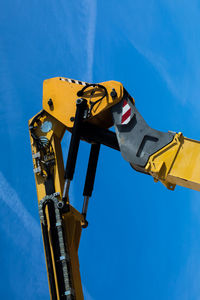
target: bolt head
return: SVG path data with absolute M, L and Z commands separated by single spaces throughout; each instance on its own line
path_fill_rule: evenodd
M 53 106 L 53 102 L 51 98 L 48 100 L 48 104 L 51 108 Z
M 76 104 L 81 104 L 83 100 L 82 98 L 79 98 L 76 100 Z
M 65 206 L 64 205 L 63 201 L 59 201 L 57 205 L 58 208 L 61 209 Z
M 110 94 L 113 99 L 115 99 L 117 97 L 117 93 L 115 89 L 113 88 Z

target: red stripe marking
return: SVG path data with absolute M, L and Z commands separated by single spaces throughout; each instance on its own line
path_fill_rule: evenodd
M 123 107 L 128 104 L 126 100 L 124 100 L 123 105 Z
M 130 118 L 131 112 L 131 108 L 129 108 L 129 109 L 126 113 L 122 115 L 121 123 L 123 124 L 126 120 L 129 116 Z

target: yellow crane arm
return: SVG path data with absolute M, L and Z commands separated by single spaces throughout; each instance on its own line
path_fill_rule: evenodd
M 200 142 L 185 137 L 180 133 L 175 133 L 171 132 L 165 133 L 160 132 L 149 127 L 136 109 L 134 100 L 127 92 L 121 83 L 114 81 L 103 82 L 99 84 L 107 89 L 107 95 L 103 99 L 96 103 L 94 103 L 100 99 L 104 92 L 101 88 L 93 86 L 80 81 L 63 78 L 53 78 L 44 81 L 43 108 L 47 112 L 65 125 L 67 130 L 71 131 L 73 127 L 76 110 L 77 93 L 82 89 L 81 84 L 85 89 L 82 94 L 87 101 L 89 112 L 87 122 L 104 129 L 115 125 L 119 147 L 123 156 L 135 169 L 152 175 L 156 181 L 161 181 L 168 189 L 174 189 L 176 184 L 193 189 L 198 190 L 200 181 L 198 168 L 200 160 Z M 127 99 L 132 109 L 131 121 L 127 124 L 121 124 L 123 108 L 123 103 Z M 49 105 L 50 98 L 52 100 L 54 107 Z M 127 143 L 129 145 L 132 138 L 131 144 L 128 149 Z
M 198 169 L 200 161 L 200 142 L 186 138 L 180 133 L 158 131 L 149 127 L 136 108 L 134 99 L 130 96 L 121 83 L 114 81 L 110 81 L 97 84 L 93 84 L 61 77 L 44 80 L 43 93 L 43 110 L 33 117 L 29 122 L 30 135 L 41 225 L 43 238 L 51 299 L 83 300 L 83 295 L 79 270 L 78 249 L 82 228 L 88 227 L 86 217 L 89 198 L 92 194 L 100 146 L 102 144 L 120 151 L 124 159 L 128 161 L 135 170 L 152 175 L 155 181 L 160 181 L 169 189 L 173 190 L 176 184 L 200 191 L 200 175 Z M 70 203 L 68 195 L 71 181 L 73 178 L 80 139 L 91 143 L 91 149 L 84 189 L 83 193 L 84 199 L 82 212 L 77 211 Z M 61 141 L 66 130 L 71 131 L 71 140 L 68 153 L 66 168 L 64 168 L 61 145 Z M 116 134 L 108 129 L 114 125 Z

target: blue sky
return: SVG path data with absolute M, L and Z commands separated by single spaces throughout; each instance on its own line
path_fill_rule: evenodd
M 168 0 L 158 1 L 131 0 L 117 1 L 90 0 L 74 1 L 37 1 L 5 0 L 1 2 L 0 35 L 0 119 L 1 153 L 0 184 L 0 259 L 1 263 L 0 280 L 0 299 L 49 299 L 49 295 L 39 221 L 28 129 L 28 120 L 42 108 L 42 84 L 44 79 L 60 76 L 91 82 L 99 82 L 112 79 L 121 81 L 129 92 L 135 98 L 137 108 L 149 124 L 156 129 L 180 131 L 187 137 L 199 139 L 200 87 L 199 82 L 200 74 L 200 36 L 199 31 L 200 8 L 199 1 Z M 160 183 L 154 184 L 152 177 L 134 172 L 120 154 L 103 146 L 100 155 L 94 192 L 90 204 L 88 213 L 89 227 L 83 232 L 80 247 L 80 264 L 85 296 L 85 300 L 113 299 L 200 300 L 200 214 L 199 193 L 179 187 L 173 192 L 167 190 Z M 82 142 L 79 154 L 77 172 L 70 192 L 72 201 L 76 208 L 81 207 L 86 164 L 85 159 L 90 147 Z M 69 135 L 64 137 L 63 146 L 68 147 Z

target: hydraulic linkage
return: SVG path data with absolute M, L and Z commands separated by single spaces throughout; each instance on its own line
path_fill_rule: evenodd
M 88 227 L 87 216 L 88 201 L 92 194 L 100 147 L 102 143 L 115 149 L 119 150 L 117 139 L 115 133 L 103 128 L 99 128 L 94 125 L 83 123 L 88 115 L 88 105 L 86 99 L 78 97 L 75 101 L 75 115 L 70 118 L 74 121 L 71 130 L 71 137 L 65 170 L 64 170 L 61 146 L 61 140 L 66 128 L 60 121 L 56 119 L 47 112 L 43 110 L 32 119 L 30 120 L 29 125 L 33 157 L 34 169 L 38 197 L 39 213 L 41 224 L 48 276 L 51 299 L 81 300 L 83 297 L 79 268 L 78 251 L 79 242 L 82 229 Z M 70 205 L 69 194 L 70 183 L 73 179 L 79 146 L 81 138 L 91 143 L 91 147 L 83 194 L 84 198 L 82 212 L 78 212 L 75 208 Z M 49 108 L 53 105 L 49 100 Z
M 149 127 L 136 108 L 134 99 L 130 96 L 121 83 L 114 81 L 110 81 L 99 84 L 91 84 L 80 81 L 60 77 L 44 80 L 43 95 L 43 110 L 29 121 L 29 126 L 34 169 L 38 199 L 39 213 L 42 231 L 50 292 L 51 300 L 65 299 L 70 300 L 84 300 L 79 269 L 78 250 L 82 228 L 87 228 L 87 212 L 89 199 L 92 195 L 99 153 L 101 144 L 120 151 L 124 159 L 128 161 L 135 170 L 153 176 L 154 180 L 162 182 L 167 188 L 173 190 L 177 184 L 194 189 L 200 190 L 200 175 L 198 169 L 200 162 L 200 142 L 186 138 L 180 133 L 158 131 Z M 77 211 L 70 203 L 69 195 L 70 183 L 73 179 L 79 146 L 81 140 L 90 143 L 91 147 L 83 194 L 83 207 L 81 212 Z M 67 129 L 71 133 L 71 137 L 65 170 L 62 156 L 61 141 Z M 116 133 L 108 129 L 114 125 Z

